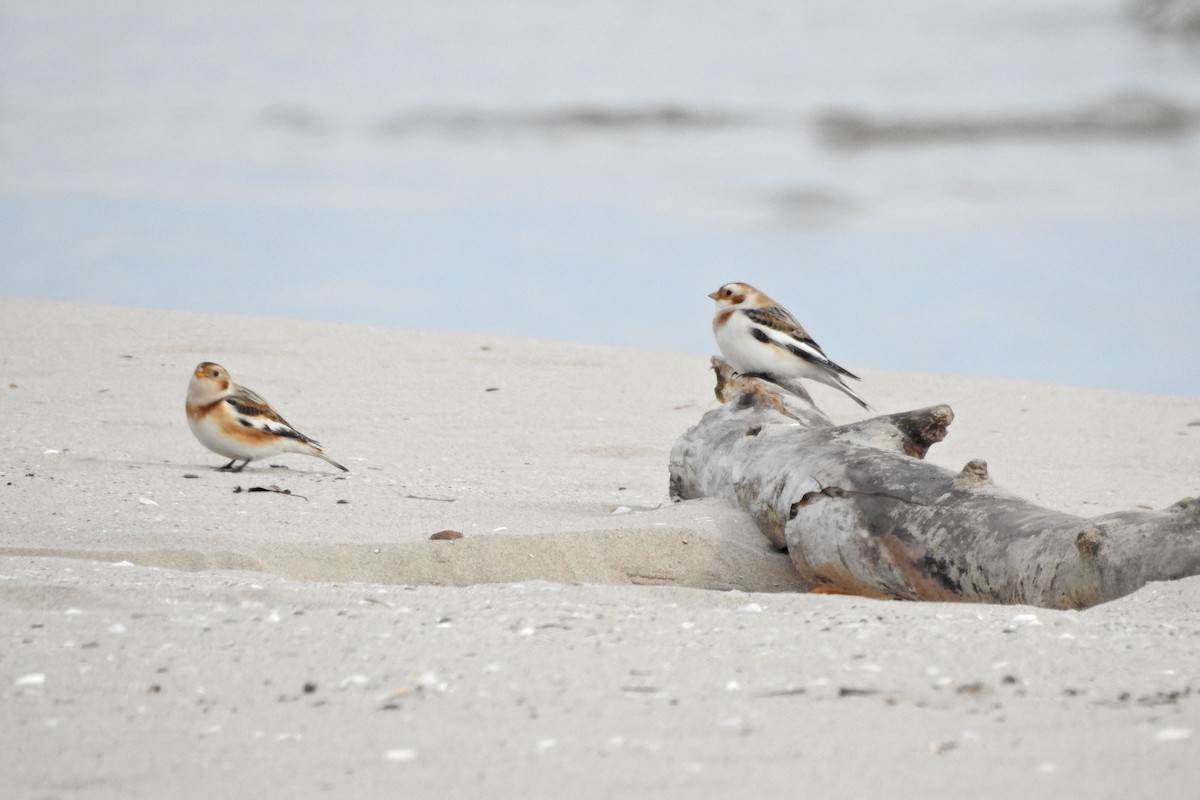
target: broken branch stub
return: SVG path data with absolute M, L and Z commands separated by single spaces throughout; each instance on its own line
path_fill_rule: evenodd
M 773 545 L 786 550 L 810 589 L 841 591 L 881 598 L 1018 603 L 1057 608 L 1083 608 L 1125 595 L 1148 582 L 1200 575 L 1200 503 L 1189 497 L 1163 511 L 1125 511 L 1086 519 L 1041 507 L 996 487 L 983 460 L 972 460 L 958 474 L 921 460 L 930 446 L 943 439 L 954 414 L 942 405 L 836 426 L 807 399 L 762 379 L 735 375 L 727 363 L 714 357 L 720 405 L 677 441 L 670 458 L 671 494 L 676 501 L 718 495 L 748 512 Z

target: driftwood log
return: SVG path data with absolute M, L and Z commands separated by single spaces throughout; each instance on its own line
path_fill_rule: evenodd
M 713 358 L 720 407 L 711 411 L 672 448 L 670 471 L 673 500 L 720 495 L 749 513 L 774 546 L 786 551 L 810 589 L 882 598 L 1017 603 L 1054 608 L 1084 608 L 1122 596 L 1148 583 L 1200 574 L 1200 502 L 1187 497 L 1166 510 L 1117 512 L 1087 519 L 1037 506 L 993 485 L 983 461 L 971 461 L 957 474 L 922 460 L 929 447 L 943 439 L 954 414 L 946 404 L 835 427 L 797 384 L 782 386 L 753 377 L 737 376 L 725 361 Z

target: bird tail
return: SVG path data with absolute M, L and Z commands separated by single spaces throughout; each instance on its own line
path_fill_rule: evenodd
M 329 463 L 330 464 L 345 472 L 349 472 L 348 468 L 337 462 L 326 454 L 319 448 L 314 448 L 313 454 Z
M 316 441 L 306 437 L 303 441 L 297 440 L 289 449 L 296 452 L 317 457 L 345 472 L 350 470 L 327 455 Z
M 874 410 L 871 406 L 845 383 L 840 376 L 833 376 L 837 383 L 830 382 L 831 385 L 840 390 L 855 401 L 865 410 L 873 412 Z

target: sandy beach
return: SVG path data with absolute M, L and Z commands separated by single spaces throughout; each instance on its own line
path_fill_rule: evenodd
M 773 552 L 746 516 L 716 500 L 669 503 L 666 464 L 672 443 L 714 405 L 711 371 L 702 356 L 522 339 L 0 298 L 0 422 L 6 444 L 0 462 L 0 796 L 10 798 L 489 797 L 786 797 L 1194 797 L 1200 778 L 1200 577 L 1152 586 L 1082 613 L 999 606 L 901 603 L 801 594 L 787 556 Z M 882 414 L 948 402 L 957 418 L 929 459 L 952 469 L 984 457 L 997 484 L 1049 507 L 1087 516 L 1134 507 L 1161 508 L 1200 491 L 1200 398 L 1087 390 L 1054 385 L 861 369 L 863 393 Z M 312 457 L 278 456 L 231 475 L 188 432 L 182 400 L 193 367 L 217 360 L 351 470 L 347 475 Z M 838 422 L 860 418 L 860 408 L 834 391 L 815 387 L 814 400 Z M 429 541 L 440 530 L 461 531 L 458 541 Z

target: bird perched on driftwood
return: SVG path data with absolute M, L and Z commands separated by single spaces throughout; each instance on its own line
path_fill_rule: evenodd
M 189 427 L 198 440 L 209 449 L 233 460 L 218 469 L 239 472 L 251 461 L 286 452 L 315 456 L 344 471 L 350 471 L 324 453 L 319 443 L 300 432 L 286 421 L 258 394 L 235 383 L 226 369 L 212 362 L 203 362 L 197 366 L 189 382 L 186 405 Z
M 716 301 L 713 329 L 719 349 L 725 358 L 736 371 L 747 376 L 763 377 L 774 382 L 798 378 L 814 380 L 842 391 L 865 409 L 871 410 L 870 406 L 844 382 L 843 376 L 859 380 L 857 376 L 830 360 L 792 314 L 765 294 L 749 284 L 736 282 L 726 284 L 707 296 Z

